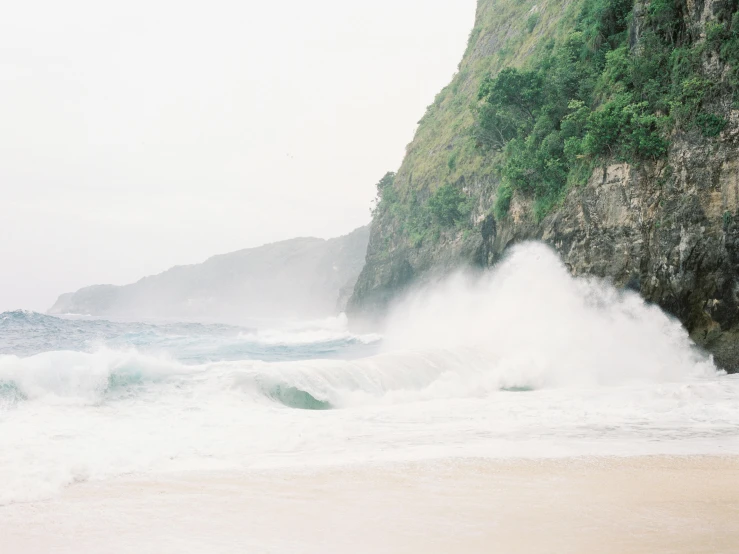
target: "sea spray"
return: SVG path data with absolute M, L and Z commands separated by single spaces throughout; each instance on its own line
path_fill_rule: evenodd
M 500 391 L 528 391 L 551 387 L 614 386 L 636 383 L 682 382 L 719 374 L 711 359 L 693 345 L 680 323 L 630 291 L 620 291 L 603 281 L 592 278 L 573 278 L 553 251 L 540 243 L 527 243 L 514 248 L 503 262 L 482 277 L 459 273 L 439 283 L 418 290 L 395 307 L 389 317 L 379 355 L 350 362 L 305 361 L 253 369 L 240 375 L 241 382 L 256 380 L 267 390 L 298 390 L 331 407 L 346 407 L 377 403 L 398 403 L 432 399 L 474 397 Z
M 503 262 L 482 277 L 457 274 L 437 284 L 418 291 L 396 306 L 390 316 L 378 355 L 352 360 L 307 359 L 291 362 L 244 360 L 184 365 L 171 354 L 148 355 L 132 349 L 121 351 L 105 347 L 92 352 L 48 352 L 25 358 L 0 356 L 0 381 L 17 388 L 28 399 L 48 394 L 96 399 L 119 386 L 160 381 L 191 374 L 212 375 L 224 388 L 232 385 L 260 397 L 298 407 L 303 404 L 337 408 L 377 403 L 398 403 L 439 398 L 454 398 L 484 395 L 499 390 L 530 390 L 552 387 L 679 381 L 716 374 L 717 370 L 708 357 L 694 347 L 680 324 L 630 291 L 620 291 L 594 278 L 572 278 L 554 252 L 542 244 L 532 243 L 517 246 Z M 239 336 L 240 340 L 252 341 L 263 340 L 274 349 L 310 351 L 316 343 L 343 341 L 347 346 L 353 339 L 346 329 L 346 321 L 341 318 Z M 302 397 L 313 400 L 303 403 L 293 400 Z M 369 343 L 379 337 L 368 336 Z
M 299 325 L 294 322 L 258 331 L 196 324 L 148 324 L 66 320 L 25 313 L 3 314 L 0 324 L 0 452 L 0 482 L 14 484 L 0 489 L 0 503 L 47 497 L 73 482 L 111 478 L 122 474 L 195 470 L 247 471 L 256 468 L 300 467 L 454 457 L 548 457 L 573 455 L 739 453 L 739 377 L 718 373 L 708 357 L 695 349 L 678 323 L 632 293 L 623 293 L 596 279 L 572 278 L 555 255 L 541 244 L 517 246 L 503 262 L 482 277 L 458 275 L 406 298 L 392 313 L 383 339 L 348 335 L 343 319 Z M 321 342 L 307 343 L 308 332 Z
M 555 253 L 542 243 L 527 243 L 514 247 L 499 265 L 481 277 L 460 273 L 434 286 L 417 291 L 395 307 L 389 319 L 383 346 L 384 350 L 470 350 L 486 358 L 490 369 L 511 386 L 558 386 L 572 384 L 614 384 L 632 381 L 662 381 L 714 374 L 717 370 L 708 357 L 694 346 L 679 322 L 663 313 L 658 307 L 646 304 L 636 293 L 617 290 L 606 282 L 593 278 L 573 278 Z

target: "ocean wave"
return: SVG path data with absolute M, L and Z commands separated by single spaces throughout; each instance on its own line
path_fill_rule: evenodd
M 166 355 L 155 356 L 132 349 L 121 350 L 102 348 L 90 353 L 68 351 L 48 352 L 28 357 L 0 356 L 0 395 L 34 399 L 56 397 L 101 401 L 120 389 L 144 383 L 175 380 L 180 384 L 197 374 L 199 386 L 210 381 L 210 387 L 235 388 L 250 392 L 253 400 L 275 402 L 294 408 L 344 408 L 369 404 L 391 404 L 433 399 L 476 397 L 499 391 L 527 391 L 547 388 L 589 386 L 617 386 L 636 382 L 658 383 L 684 381 L 718 374 L 710 358 L 695 348 L 681 324 L 635 294 L 619 291 L 597 279 L 572 278 L 556 255 L 541 244 L 518 246 L 495 270 L 481 278 L 459 275 L 417 293 L 395 308 L 383 335 L 380 354 L 358 359 L 303 359 L 299 361 L 272 361 L 240 360 L 186 365 Z M 358 337 L 348 334 L 345 317 L 327 321 L 303 323 L 255 334 L 257 339 L 285 346 L 284 358 L 292 351 L 306 355 L 305 345 L 337 340 L 345 346 Z M 364 336 L 364 340 L 378 340 L 379 336 Z M 249 340 L 244 334 L 237 341 Z
M 149 356 L 166 356 L 190 364 L 201 364 L 214 361 L 255 359 L 271 361 L 327 357 L 338 355 L 353 357 L 368 355 L 382 338 L 378 335 L 356 335 L 349 332 L 345 316 L 305 322 L 264 322 L 255 329 L 215 323 L 179 322 L 154 322 L 110 321 L 103 319 L 71 319 L 24 311 L 0 313 L 0 355 L 5 354 L 27 357 L 31 355 L 55 351 L 93 352 L 103 348 L 114 350 L 134 349 Z
M 48 497 L 70 483 L 106 478 L 131 472 L 261 468 L 454 456 L 474 457 L 737 452 L 739 376 L 720 373 L 707 355 L 696 349 L 679 323 L 635 295 L 621 292 L 596 279 L 573 279 L 552 252 L 539 244 L 517 247 L 495 270 L 481 277 L 459 275 L 416 293 L 394 308 L 380 342 L 353 359 L 319 358 L 324 352 L 346 354 L 350 349 L 343 320 L 281 326 L 280 345 L 252 348 L 230 328 L 126 326 L 125 347 L 99 346 L 88 352 L 60 349 L 27 355 L 0 355 L 0 482 L 13 484 L 0 490 L 0 504 Z M 69 322 L 52 320 L 28 328 L 45 347 L 59 345 L 59 337 L 44 330 L 61 324 L 59 333 L 77 333 Z M 301 344 L 293 339 L 322 328 L 341 340 L 334 345 Z M 279 361 L 244 359 L 244 352 L 269 353 Z M 152 343 L 180 353 L 179 357 L 148 351 Z M 226 353 L 232 347 L 235 359 L 208 360 L 211 355 Z M 90 326 L 80 325 L 80 335 L 90 337 Z M 35 315 L 10 315 L 18 321 Z
M 91 353 L 72 351 L 52 351 L 23 358 L 12 355 L 0 356 L 0 397 L 22 400 L 44 400 L 51 401 L 65 399 L 93 403 L 99 402 L 103 396 L 132 385 L 162 381 L 177 376 L 191 375 L 199 370 L 198 366 L 187 366 L 165 357 L 156 357 L 144 355 L 134 350 L 119 351 L 103 348 Z
M 357 334 L 348 331 L 348 321 L 345 314 L 340 314 L 339 316 L 310 321 L 300 321 L 268 327 L 251 332 L 239 334 L 241 339 L 270 345 L 301 345 L 335 343 L 353 344 L 357 343 L 368 344 L 379 342 L 383 337 L 378 333 Z
M 241 373 L 236 379 L 244 385 L 256 380 L 263 389 L 297 390 L 326 405 L 339 408 L 374 403 L 398 403 L 432 399 L 476 397 L 499 391 L 525 391 L 563 387 L 620 386 L 638 383 L 686 382 L 720 375 L 711 358 L 696 348 L 680 323 L 635 294 L 614 289 L 604 281 L 571 277 L 557 255 L 541 244 L 527 244 L 514 249 L 497 269 L 482 277 L 457 275 L 435 286 L 424 288 L 395 308 L 387 323 L 380 355 L 353 361 L 305 361 L 264 366 Z
M 372 334 L 356 335 L 346 331 L 336 331 L 319 329 L 296 331 L 290 331 L 270 329 L 253 333 L 246 333 L 239 336 L 242 340 L 249 342 L 261 343 L 267 345 L 311 345 L 336 343 L 349 345 L 357 343 L 368 344 L 380 341 L 382 337 L 380 334 Z

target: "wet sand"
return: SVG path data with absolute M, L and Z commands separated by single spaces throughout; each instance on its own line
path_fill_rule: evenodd
M 303 471 L 276 470 L 242 473 L 187 473 L 125 478 L 73 485 L 51 500 L 0 507 L 0 549 L 4 554 L 55 553 L 295 553 L 551 553 L 626 554 L 691 553 L 739 553 L 739 457 L 691 457 L 584 458 L 551 460 L 450 460 L 375 466 L 367 465 Z

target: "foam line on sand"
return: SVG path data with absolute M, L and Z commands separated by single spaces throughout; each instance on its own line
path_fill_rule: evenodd
M 385 465 L 346 466 L 299 472 L 267 471 L 240 473 L 192 473 L 152 475 L 78 484 L 65 490 L 60 497 L 44 502 L 11 505 L 0 508 L 0 532 L 4 553 L 87 553 L 97 552 L 176 553 L 287 552 L 550 553 L 648 554 L 671 553 L 739 553 L 739 457 L 680 457 L 585 458 L 550 460 L 448 460 Z

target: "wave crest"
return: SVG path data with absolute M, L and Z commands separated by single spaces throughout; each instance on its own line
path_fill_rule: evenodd
M 170 359 L 143 355 L 135 350 L 123 351 L 101 349 L 91 353 L 71 351 L 52 351 L 23 358 L 11 355 L 0 356 L 0 395 L 24 400 L 49 399 L 74 399 L 90 402 L 97 402 L 107 393 L 140 383 L 161 381 L 176 375 L 192 373 L 196 368 L 180 364 Z
M 416 293 L 397 306 L 390 316 L 379 354 L 355 360 L 305 360 L 290 362 L 238 361 L 185 365 L 170 358 L 144 355 L 136 351 L 101 350 L 91 353 L 65 351 L 44 353 L 24 358 L 0 356 L 0 393 L 30 399 L 45 397 L 80 398 L 94 402 L 116 391 L 144 383 L 188 379 L 195 373 L 212 387 L 251 390 L 254 400 L 276 402 L 294 408 L 340 408 L 371 403 L 398 403 L 437 398 L 477 397 L 502 390 L 515 391 L 577 386 L 615 386 L 636 382 L 662 383 L 715 375 L 717 371 L 710 358 L 695 348 L 681 324 L 635 294 L 619 291 L 597 279 L 572 278 L 554 252 L 541 244 L 519 245 L 496 269 L 477 279 L 461 274 Z M 273 337 L 298 343 L 320 327 L 334 338 L 345 333 L 346 321 L 338 318 L 333 325 L 295 327 Z

